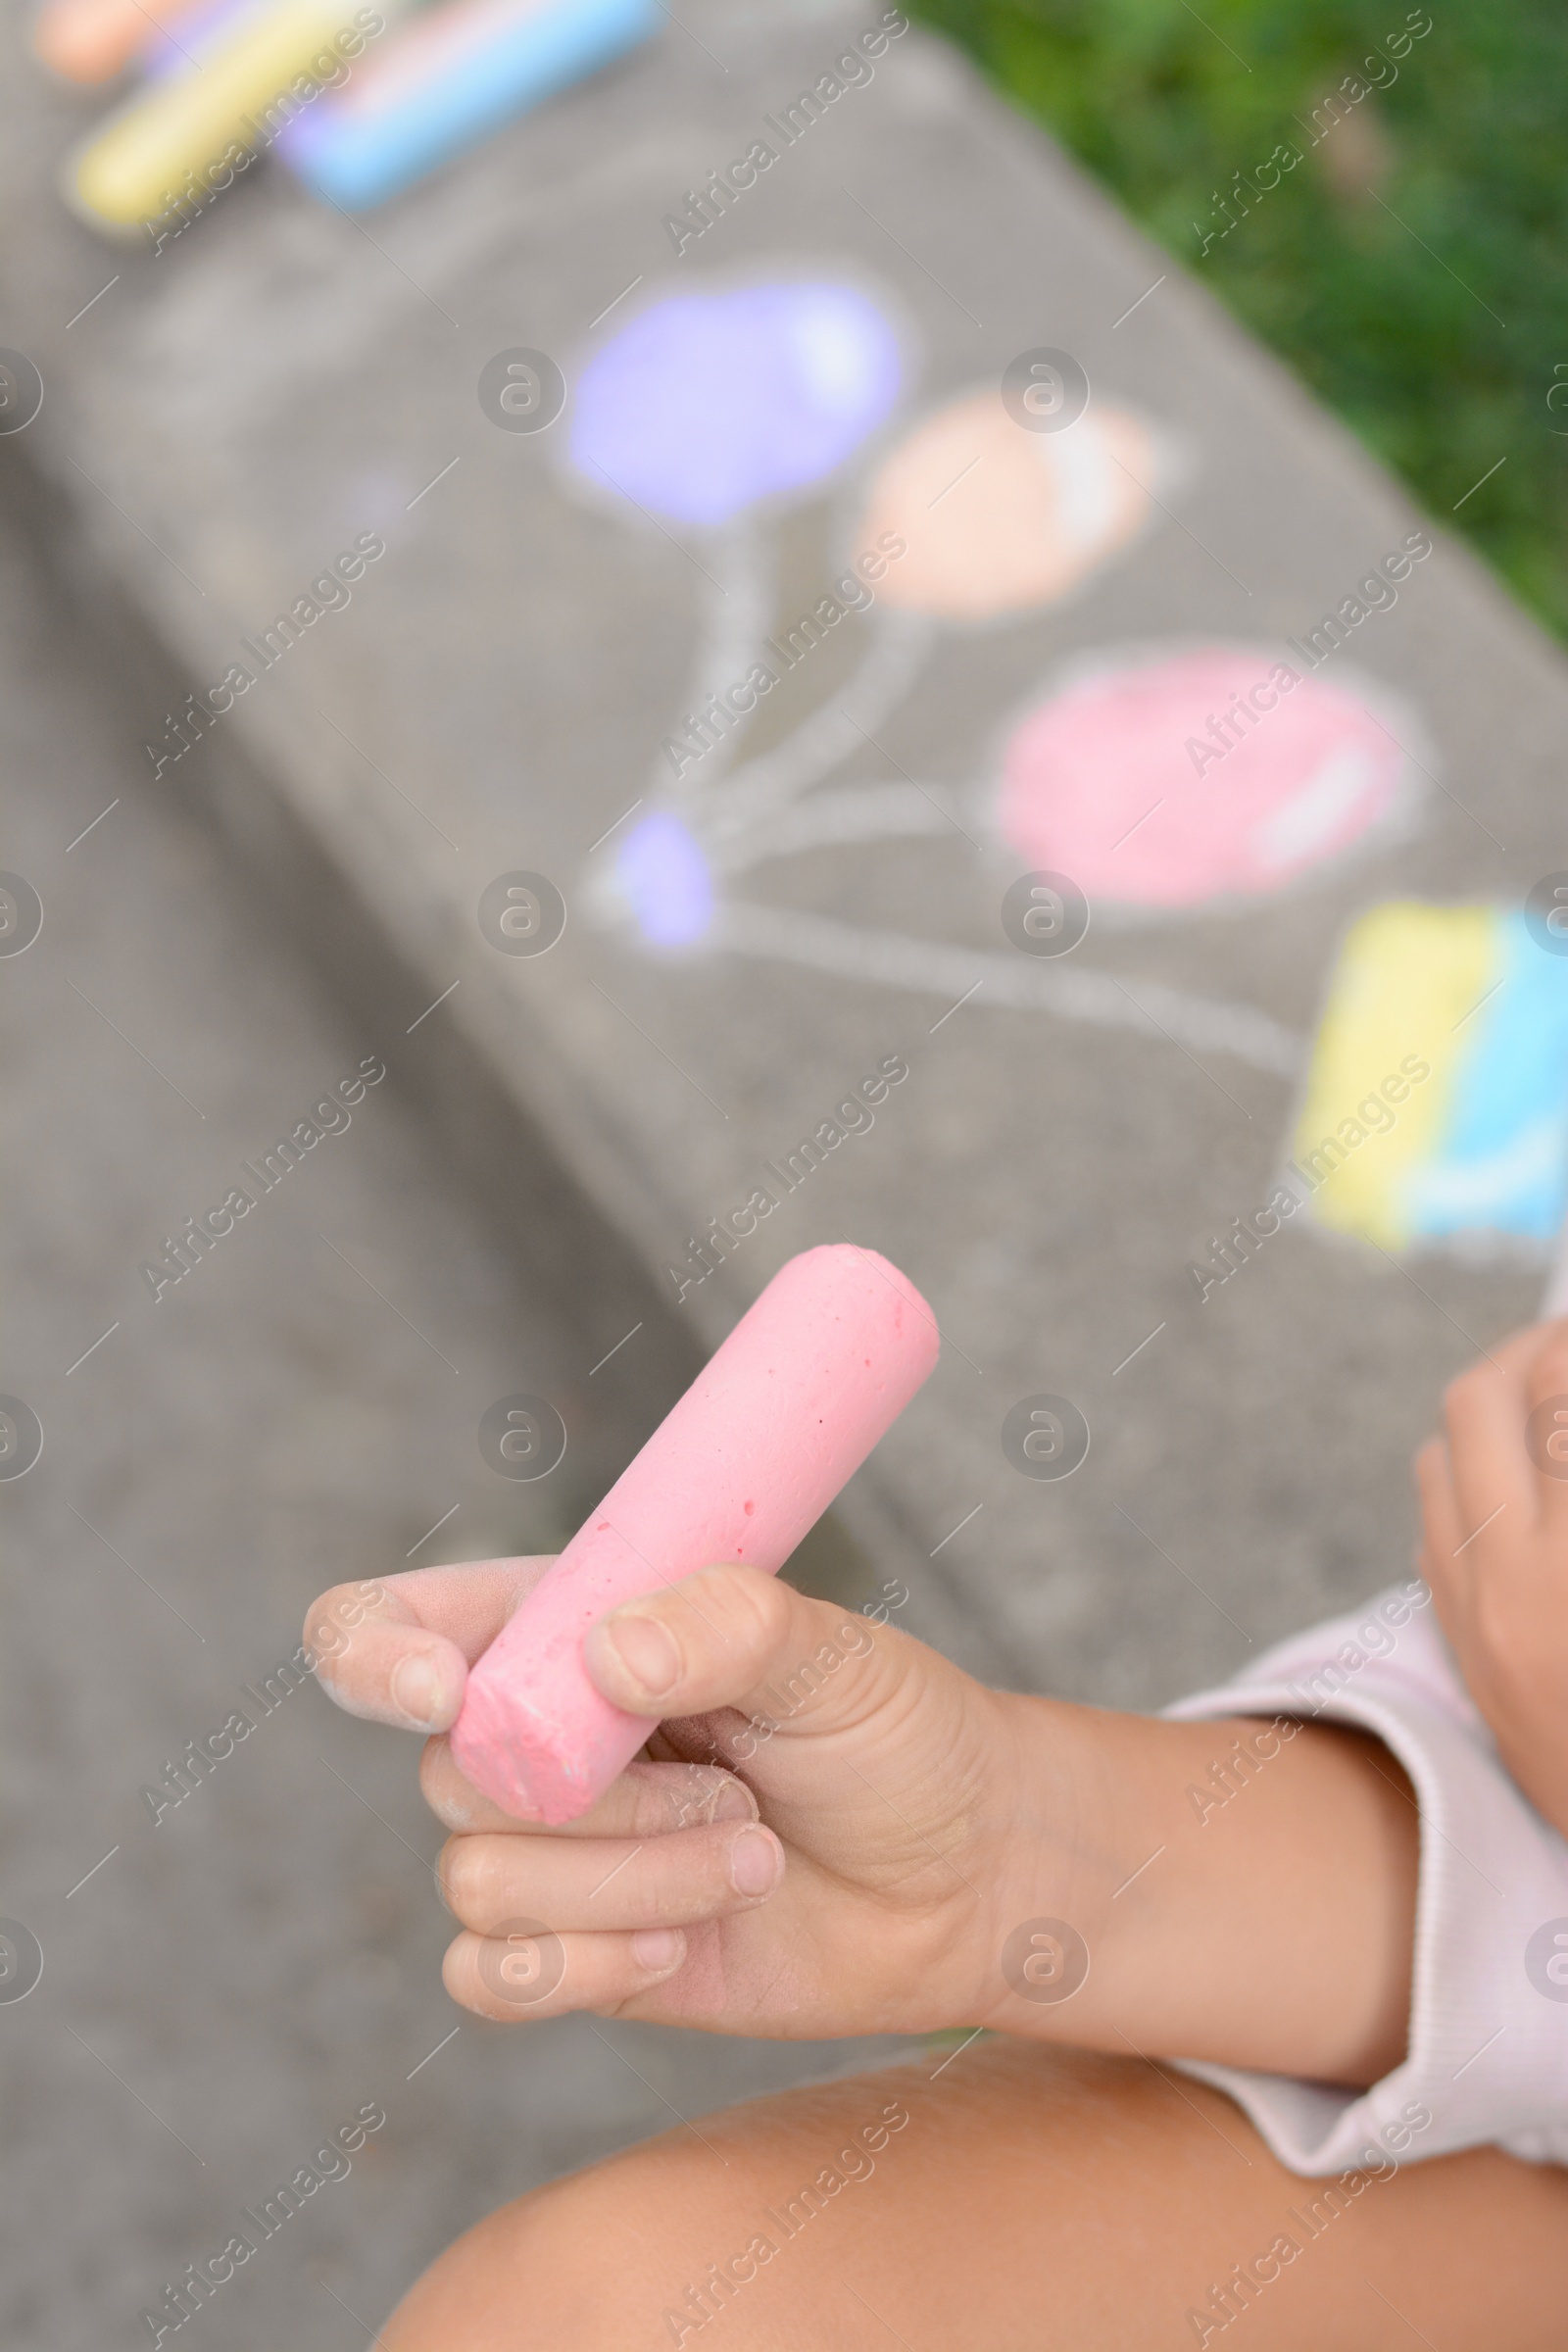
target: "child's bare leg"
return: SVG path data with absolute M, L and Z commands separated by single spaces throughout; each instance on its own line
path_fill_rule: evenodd
M 1368 2178 L 1356 2196 L 1283 2171 L 1229 2100 L 1165 2069 L 1012 2041 L 981 2042 L 934 2074 L 940 2059 L 755 2102 L 656 2140 L 506 2207 L 461 2239 L 415 2288 L 381 2335 L 388 2352 L 648 2352 L 677 2344 L 748 2352 L 1151 2352 L 1234 2341 L 1246 2352 L 1560 2352 L 1568 2290 L 1568 2173 L 1481 2149 Z

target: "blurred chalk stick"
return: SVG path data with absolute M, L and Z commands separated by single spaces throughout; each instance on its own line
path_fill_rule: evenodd
M 350 85 L 302 117 L 277 142 L 277 152 L 312 191 L 351 211 L 373 207 L 490 135 L 511 120 L 595 72 L 652 36 L 662 21 L 655 0 L 449 0 L 406 25 L 355 74 Z
M 341 79 L 395 13 L 393 0 L 356 6 L 353 0 L 273 0 L 251 11 L 226 37 L 200 52 L 190 67 L 130 99 L 67 161 L 64 185 L 68 201 L 96 224 L 127 232 L 166 214 L 187 191 L 223 185 L 246 156 L 271 143 L 291 121 L 318 102 L 322 86 Z

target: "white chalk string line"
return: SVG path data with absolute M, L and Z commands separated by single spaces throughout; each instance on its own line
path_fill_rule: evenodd
M 772 532 L 763 532 L 751 515 L 743 515 L 711 537 L 707 549 L 713 577 L 702 591 L 703 609 L 690 678 L 690 702 L 675 716 L 668 733 L 681 735 L 684 714 L 701 715 L 705 702 L 723 696 L 746 680 L 752 666 L 762 659 L 761 646 L 771 626 L 777 599 L 776 549 Z M 656 757 L 649 793 L 664 803 L 699 800 L 726 768 L 745 721 L 737 719 L 733 732 L 723 734 L 704 757 L 704 774 L 681 783 L 673 780 L 662 749 Z
M 911 783 L 867 785 L 815 793 L 794 805 L 786 804 L 769 813 L 759 813 L 745 829 L 720 838 L 709 855 L 714 870 L 732 875 L 768 860 L 815 848 L 919 836 L 951 839 L 955 822 L 928 792 Z
M 986 1004 L 1048 1012 L 1066 1019 L 1161 1038 L 1198 1053 L 1221 1053 L 1273 1076 L 1296 1080 L 1306 1064 L 1310 1041 L 1250 1007 L 1207 998 L 1143 977 L 1129 983 L 1078 964 L 990 953 L 888 932 L 863 930 L 831 918 L 741 902 L 728 902 L 719 907 L 708 944 L 750 956 L 786 961 L 841 977 L 955 1000 L 982 988 Z
M 872 643 L 856 673 L 786 740 L 734 770 L 703 810 L 705 836 L 716 844 L 744 832 L 758 815 L 803 793 L 834 771 L 896 710 L 923 669 L 936 634 L 935 625 L 923 616 L 891 612 L 877 617 Z

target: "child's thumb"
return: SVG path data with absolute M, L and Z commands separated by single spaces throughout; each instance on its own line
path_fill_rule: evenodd
M 865 1618 L 809 1598 L 758 1568 L 715 1564 L 613 1611 L 591 1627 L 582 1652 L 590 1677 L 605 1696 L 629 1713 L 657 1718 L 700 1715 L 724 1706 L 775 1716 L 782 1711 L 794 1716 L 827 1702 L 842 1681 L 837 1670 L 851 1658 L 867 1658 L 879 1646 Z

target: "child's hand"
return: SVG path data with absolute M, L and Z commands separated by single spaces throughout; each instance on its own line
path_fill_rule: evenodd
M 915 2030 L 977 2017 L 1005 1987 L 979 1981 L 1007 1929 L 994 1924 L 1010 1877 L 998 1843 L 1013 1811 L 1006 1788 L 1012 1752 L 1000 1699 L 919 1643 L 749 1568 L 713 1567 L 617 1612 L 593 1630 L 585 1652 L 594 1681 L 617 1704 L 648 1717 L 655 1760 L 635 1761 L 587 1816 L 556 1830 L 515 1821 L 470 1788 L 441 1737 L 426 1745 L 420 1779 L 429 1803 L 453 1835 L 438 1866 L 446 1901 L 466 1929 L 447 1953 L 445 1981 L 458 2000 L 491 2018 L 521 2020 L 581 2008 L 789 2036 Z M 352 1712 L 441 1729 L 455 1719 L 467 1664 L 486 1646 L 547 1563 L 514 1561 L 392 1578 L 335 1656 L 321 1655 L 320 1680 Z M 307 1637 L 320 1655 L 329 1645 L 337 1594 L 327 1594 L 307 1619 Z M 504 1941 L 513 1922 L 550 1934 Z
M 1424 1530 L 1420 1568 L 1471 1693 L 1516 1781 L 1545 1818 L 1568 1837 L 1568 1323 L 1558 1321 L 1523 1331 L 1453 1383 L 1445 1398 L 1446 1441 L 1432 1440 L 1416 1459 Z
M 604 1694 L 649 1722 L 649 1747 L 584 1818 L 557 1830 L 512 1820 L 463 1780 L 441 1736 L 424 1748 L 423 1789 L 452 1836 L 439 1862 L 446 1898 L 463 1925 L 443 1971 L 454 1997 L 486 2017 L 522 2022 L 579 2010 L 796 2038 L 982 2026 L 1120 2052 L 1155 2050 L 1346 2082 L 1374 2081 L 1403 2050 L 1417 1850 L 1413 1808 L 1400 1771 L 1376 1741 L 1331 1726 L 1300 1726 L 1284 1738 L 1258 1722 L 1168 1723 L 986 1689 L 915 1640 L 744 1566 L 710 1567 L 612 1613 L 589 1633 L 584 1659 Z M 322 1684 L 351 1712 L 439 1734 L 457 1717 L 467 1671 L 549 1563 L 508 1561 L 416 1572 L 325 1594 L 305 1621 Z M 1255 1760 L 1234 1804 L 1213 1797 L 1218 1761 L 1247 1744 Z

